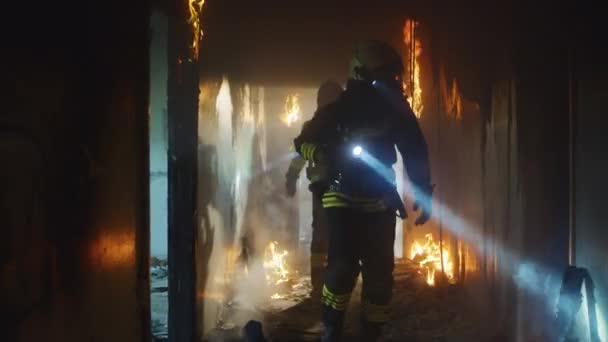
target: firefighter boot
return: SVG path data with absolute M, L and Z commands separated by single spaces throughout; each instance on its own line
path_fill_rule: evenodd
M 344 318 L 343 312 L 338 312 L 329 308 L 324 305 L 323 310 L 323 330 L 321 338 L 321 342 L 337 342 L 341 340 L 343 332 L 343 322 Z
M 321 299 L 322 303 L 322 320 L 324 328 L 322 339 L 323 342 L 340 341 L 343 333 L 343 329 L 345 313 L 350 297 L 351 293 L 349 292 L 341 294 L 336 294 L 330 290 L 326 285 L 324 285 Z

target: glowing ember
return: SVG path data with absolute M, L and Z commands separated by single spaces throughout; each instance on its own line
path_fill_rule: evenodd
M 272 295 L 271 298 L 272 299 L 276 300 L 278 299 L 282 299 L 286 297 L 284 296 L 283 296 L 277 293 L 276 293 Z
M 200 16 L 205 0 L 189 0 L 189 16 L 188 23 L 192 26 L 193 32 L 193 40 L 191 46 L 192 52 L 192 56 L 193 60 L 198 60 L 199 52 L 199 48 L 200 40 L 202 39 L 203 33 L 200 22 Z
M 279 285 L 288 281 L 289 280 L 290 272 L 288 268 L 286 258 L 289 252 L 285 250 L 278 252 L 278 243 L 275 241 L 269 243 L 265 250 L 264 261 L 263 265 L 265 270 L 266 279 L 269 285 Z
M 425 242 L 414 241 L 411 248 L 410 255 L 411 259 L 418 263 L 423 270 L 426 270 L 426 283 L 432 286 L 435 285 L 435 275 L 436 271 L 441 272 L 441 252 L 439 243 L 433 241 L 432 234 L 425 234 Z M 449 252 L 444 245 L 443 252 L 443 261 L 445 274 L 450 281 L 453 280 L 453 264 L 449 256 Z
M 299 98 L 297 94 L 288 95 L 286 100 L 285 107 L 285 111 L 281 119 L 289 128 L 296 122 L 300 119 L 300 113 Z
M 411 20 L 407 18 L 403 30 L 404 41 L 409 58 L 408 56 L 407 70 L 409 74 L 409 77 L 404 77 L 403 87 L 405 92 L 409 97 L 408 99 L 417 118 L 420 118 L 423 110 L 422 91 L 420 84 L 420 65 L 419 58 L 422 51 L 421 42 L 417 37 L 416 32 L 419 23 Z

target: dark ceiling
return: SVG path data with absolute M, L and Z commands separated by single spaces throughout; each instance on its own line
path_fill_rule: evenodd
M 253 83 L 272 84 L 316 85 L 329 77 L 343 80 L 346 75 L 350 55 L 356 41 L 368 38 L 384 39 L 401 49 L 401 31 L 405 18 L 413 14 L 406 1 L 367 2 L 355 1 L 313 1 L 309 2 L 277 1 L 262 5 L 258 2 L 227 0 L 217 1 L 211 0 L 206 2 L 203 17 L 203 28 L 205 32 L 201 55 L 203 77 L 227 74 L 234 79 L 242 79 Z
M 316 87 L 328 77 L 343 81 L 347 74 L 349 60 L 355 42 L 370 38 L 383 39 L 402 52 L 402 30 L 405 18 L 414 17 L 422 21 L 424 50 L 431 56 L 431 65 L 444 65 L 448 78 L 457 80 L 466 97 L 477 101 L 487 96 L 484 89 L 496 78 L 504 77 L 498 70 L 521 56 L 527 58 L 538 45 L 563 45 L 564 32 L 569 14 L 568 6 L 547 6 L 541 3 L 503 0 L 498 1 L 464 0 L 453 2 L 434 0 L 401 1 L 378 0 L 374 1 L 352 0 L 269 1 L 263 2 L 236 0 L 206 0 L 202 18 L 204 33 L 200 59 L 203 78 L 227 75 L 232 79 L 267 85 L 306 86 Z M 546 57 L 537 53 L 541 59 Z

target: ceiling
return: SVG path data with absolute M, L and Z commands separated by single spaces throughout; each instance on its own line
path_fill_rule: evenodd
M 209 0 L 205 5 L 202 20 L 205 34 L 201 52 L 201 69 L 203 77 L 216 76 L 227 74 L 232 79 L 240 79 L 259 84 L 285 84 L 299 86 L 316 86 L 327 78 L 342 80 L 346 77 L 351 52 L 356 41 L 369 38 L 383 39 L 401 50 L 401 32 L 404 20 L 408 15 L 407 2 L 387 1 L 383 7 L 381 2 L 344 1 L 308 2 L 282 1 L 262 6 L 252 1 L 223 0 L 219 1 Z

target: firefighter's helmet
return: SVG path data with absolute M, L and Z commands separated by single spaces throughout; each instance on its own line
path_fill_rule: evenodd
M 401 78 L 404 70 L 401 56 L 389 45 L 381 41 L 373 40 L 365 41 L 357 45 L 350 65 L 350 78 L 356 80 L 366 80 L 370 81 L 379 80 L 393 80 L 396 78 Z

